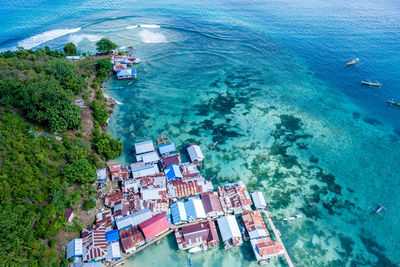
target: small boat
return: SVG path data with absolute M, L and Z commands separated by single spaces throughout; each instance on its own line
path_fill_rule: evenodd
M 125 88 L 123 87 L 113 87 L 109 88 L 109 90 L 120 90 Z
M 188 261 L 189 266 L 192 266 L 192 263 L 190 258 L 189 256 Z
M 203 251 L 203 249 L 198 246 L 199 247 L 194 247 L 190 249 L 189 248 L 189 253 L 197 253 Z
M 350 66 L 356 64 L 358 61 L 359 63 L 359 58 L 356 58 L 352 60 L 345 65 Z
M 297 219 L 299 219 L 303 217 L 302 214 L 297 214 L 297 215 L 289 217 L 282 219 L 285 221 L 291 221 Z
M 378 88 L 382 87 L 382 84 L 376 81 L 377 82 L 365 81 L 361 81 L 361 84 L 366 85 L 372 87 L 380 87 Z
M 150 66 L 151 64 L 151 63 L 149 59 L 146 59 L 147 62 Z
M 393 100 L 395 99 L 391 99 L 386 102 L 391 105 L 400 107 L 400 102 L 397 102 Z

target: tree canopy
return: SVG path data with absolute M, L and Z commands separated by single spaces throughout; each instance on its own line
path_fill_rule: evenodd
M 96 49 L 98 53 L 103 54 L 109 53 L 111 52 L 118 47 L 117 44 L 116 44 L 109 39 L 107 38 L 101 38 L 96 44 Z
M 108 159 L 115 158 L 119 156 L 123 153 L 123 146 L 121 142 L 120 143 L 120 139 L 116 140 L 111 137 L 111 135 L 106 132 L 100 132 L 99 130 L 95 130 L 91 141 L 94 145 L 96 149 L 98 154 L 102 156 L 104 159 Z
M 113 66 L 111 62 L 110 58 L 102 58 L 104 59 L 100 59 L 96 61 L 96 68 L 97 70 L 104 69 L 108 72 L 113 70 Z
M 66 44 L 65 45 L 63 49 L 66 55 L 71 56 L 73 56 L 77 54 L 77 48 L 75 44 L 71 42 L 70 42 Z
M 21 90 L 21 100 L 20 107 L 26 114 L 27 118 L 40 124 L 48 126 L 51 131 L 63 131 L 67 129 L 76 129 L 81 126 L 80 108 L 73 104 L 72 94 L 70 92 L 64 91 L 56 80 L 52 79 L 51 80 L 31 83 L 25 88 Z

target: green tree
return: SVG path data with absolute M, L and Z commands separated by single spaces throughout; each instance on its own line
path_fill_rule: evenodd
M 96 171 L 95 167 L 91 164 L 89 162 L 86 158 L 81 160 L 77 160 L 70 164 L 64 167 L 62 171 L 63 176 L 70 182 L 74 183 L 87 184 L 94 182 L 96 178 Z
M 113 139 L 109 133 L 105 132 L 101 132 L 97 129 L 96 131 L 95 129 L 93 136 L 92 141 L 98 153 L 102 158 L 107 159 L 111 159 L 115 158 L 119 156 L 123 153 L 123 146 L 120 140 L 121 139 Z
M 97 42 L 96 45 L 96 49 L 98 53 L 103 54 L 109 53 L 113 51 L 113 50 L 117 48 L 117 44 L 114 43 L 107 38 L 103 38 Z
M 75 66 L 68 62 L 63 59 L 54 59 L 50 64 L 47 69 L 47 73 L 53 76 L 57 79 L 65 90 L 69 90 L 75 94 L 79 94 L 85 89 L 87 88 L 87 84 L 83 78 L 76 75 L 77 71 Z
M 112 71 L 113 67 L 111 61 L 111 59 L 109 58 L 102 58 L 104 59 L 100 59 L 96 61 L 96 68 L 97 70 L 101 69 L 105 69 L 107 72 Z
M 67 129 L 76 129 L 81 126 L 80 108 L 73 104 L 72 95 L 61 88 L 58 82 L 53 79 L 47 81 L 31 83 L 25 88 L 21 90 L 21 97 L 20 106 L 30 120 L 44 125 L 52 131 L 63 131 Z
M 77 54 L 77 48 L 75 44 L 71 42 L 70 42 L 66 44 L 65 45 L 63 49 L 66 55 L 71 56 L 73 56 Z
M 99 125 L 105 125 L 107 121 L 109 114 L 106 108 L 106 104 L 100 104 L 98 101 L 94 100 L 93 100 L 91 104 L 92 111 L 93 109 L 92 115 L 94 119 L 94 122 L 98 124 Z

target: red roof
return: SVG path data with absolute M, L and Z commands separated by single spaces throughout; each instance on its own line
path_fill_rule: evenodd
M 140 224 L 139 225 L 139 226 L 142 230 L 145 236 L 146 240 L 149 240 L 168 229 L 170 226 L 169 222 L 163 214 L 158 214 Z
M 281 243 L 272 241 L 270 238 L 266 238 L 264 239 L 256 245 L 258 250 L 261 257 L 268 257 L 268 256 L 276 254 L 282 251 L 283 249 L 283 247 Z

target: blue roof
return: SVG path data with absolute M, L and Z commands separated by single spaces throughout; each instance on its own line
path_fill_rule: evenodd
M 106 237 L 106 242 L 107 244 L 112 242 L 119 241 L 119 238 L 118 229 L 110 231 L 109 231 L 105 233 Z
M 173 142 L 170 142 L 170 143 L 159 145 L 159 150 L 161 155 L 163 155 L 167 153 L 171 153 L 176 151 L 176 150 L 175 146 Z
M 168 180 L 173 180 L 180 179 L 182 178 L 182 174 L 178 165 L 174 164 L 172 165 L 171 165 L 166 168 L 165 168 L 164 172 Z

